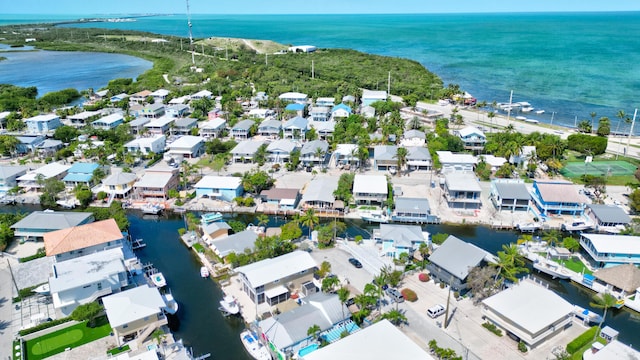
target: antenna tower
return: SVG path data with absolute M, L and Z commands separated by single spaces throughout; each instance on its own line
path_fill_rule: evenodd
M 195 65 L 194 51 L 192 31 L 192 25 L 191 21 L 189 4 L 189 0 L 186 0 L 187 13 L 188 23 L 189 34 L 190 50 L 192 57 L 192 64 Z

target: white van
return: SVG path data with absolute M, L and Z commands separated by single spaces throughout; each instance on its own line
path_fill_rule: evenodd
M 435 318 L 441 315 L 445 312 L 445 308 L 443 305 L 439 304 L 432 307 L 427 310 L 427 314 L 432 318 Z

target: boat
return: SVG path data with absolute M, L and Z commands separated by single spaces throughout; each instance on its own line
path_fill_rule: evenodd
M 523 107 L 522 106 L 521 111 L 526 113 L 531 112 L 535 109 L 534 108 L 530 106 L 525 106 L 527 107 Z
M 225 295 L 223 299 L 219 301 L 220 305 L 219 310 L 222 311 L 225 316 L 234 315 L 238 315 L 236 314 L 240 313 L 240 308 L 238 303 L 236 299 L 231 295 Z
M 533 263 L 533 268 L 548 275 L 552 276 L 553 279 L 557 278 L 562 279 L 566 279 L 570 278 L 570 272 L 559 264 L 550 260 L 538 260 Z
M 76 204 L 74 200 L 69 199 L 67 200 L 60 200 L 56 201 L 56 204 L 65 209 L 71 209 L 75 208 Z
M 374 223 L 387 223 L 389 222 L 389 218 L 387 216 L 380 212 L 372 212 L 372 213 L 361 215 L 362 220 L 367 222 Z
M 516 116 L 515 119 L 518 120 L 525 121 L 528 119 L 524 116 Z
M 210 273 L 207 267 L 206 266 L 202 266 L 200 269 L 200 274 L 202 278 L 208 278 L 210 275 Z
M 539 121 L 535 119 L 528 118 L 524 120 L 525 122 L 530 123 L 536 124 L 540 122 Z
M 207 213 L 202 215 L 201 218 L 202 223 L 206 225 L 211 223 L 214 222 L 219 221 L 223 219 L 223 214 L 219 212 L 214 212 L 216 213 Z
M 574 310 L 573 312 L 575 316 L 579 318 L 588 323 L 594 324 L 599 323 L 602 321 L 602 316 L 590 310 L 581 307 L 577 305 L 574 305 Z
M 266 230 L 264 226 L 259 226 L 252 224 L 248 224 L 245 230 L 249 230 L 259 235 L 264 234 Z
M 141 209 L 144 214 L 152 215 L 156 215 L 163 211 L 165 207 L 161 204 L 157 204 L 147 203 Z
M 148 275 L 153 285 L 158 288 L 161 288 L 167 285 L 166 280 L 163 274 L 160 272 L 156 270 L 155 272 L 151 273 Z
M 162 294 L 162 297 L 166 305 L 163 309 L 166 313 L 173 315 L 177 313 L 178 309 L 178 304 L 177 302 L 170 292 L 166 292 L 168 293 Z
M 32 291 L 39 294 L 44 295 L 50 295 L 50 287 L 49 283 L 45 283 L 33 289 Z
M 566 223 L 562 224 L 562 230 L 565 231 L 571 232 L 576 231 L 582 231 L 592 229 L 593 225 L 587 222 L 583 221 L 572 221 L 574 222 Z
M 539 110 L 536 110 L 535 113 L 541 115 L 539 114 L 544 114 L 545 112 L 545 110 L 541 110 L 543 109 Z
M 249 354 L 253 359 L 260 360 L 272 360 L 271 354 L 266 346 L 262 344 L 257 335 L 251 330 L 248 329 L 241 332 L 240 337 L 242 343 Z
M 534 223 L 527 223 L 517 224 L 516 226 L 519 231 L 524 232 L 534 232 L 540 229 L 541 229 L 542 225 L 541 224 L 537 222 L 532 222 Z

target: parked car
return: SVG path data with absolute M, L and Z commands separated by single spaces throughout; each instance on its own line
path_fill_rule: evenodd
M 345 303 L 346 306 L 348 307 L 355 304 L 355 298 L 351 297 L 353 298 L 349 298 Z
M 404 301 L 404 298 L 402 294 L 395 288 L 388 287 L 385 291 L 386 293 L 392 300 L 393 301 L 400 303 Z
M 358 268 L 362 268 L 362 265 L 360 261 L 354 258 L 349 258 L 348 260 L 354 267 Z
M 428 309 L 427 308 L 427 313 L 431 318 L 435 318 L 441 315 L 445 312 L 445 308 L 443 305 L 439 304 L 438 304 L 434 306 Z

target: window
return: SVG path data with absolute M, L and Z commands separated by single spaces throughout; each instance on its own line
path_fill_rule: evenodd
M 123 330 L 124 329 L 128 328 L 128 324 L 123 324 L 125 325 L 122 325 Z
M 100 290 L 102 290 L 102 283 L 98 283 L 97 285 L 97 289 Z

